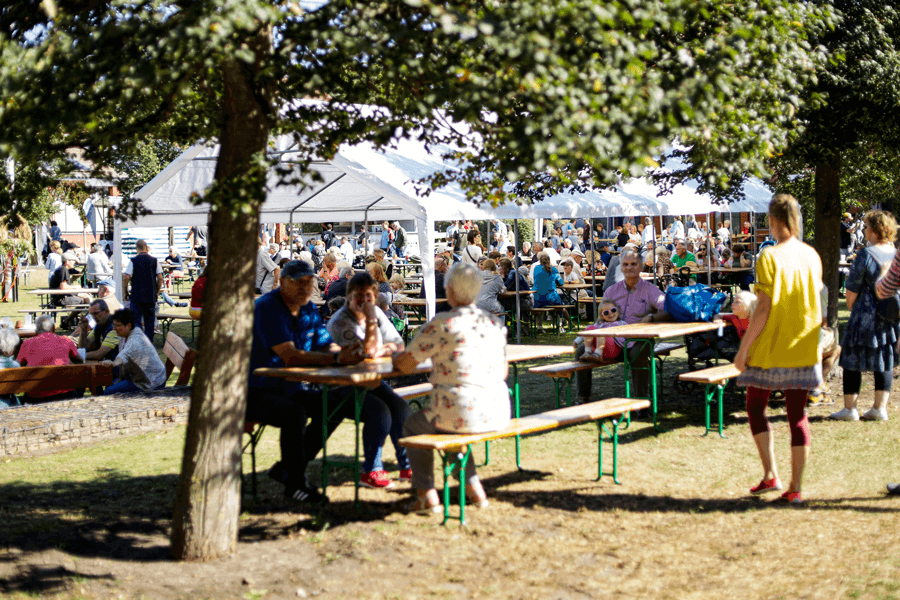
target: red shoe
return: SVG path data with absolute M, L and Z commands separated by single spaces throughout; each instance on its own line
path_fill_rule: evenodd
M 781 501 L 789 503 L 792 505 L 797 506 L 804 504 L 801 497 L 801 493 L 797 492 L 786 492 L 781 495 Z
M 398 480 L 402 482 L 411 482 L 412 478 L 412 469 L 401 469 L 399 472 L 399 476 Z
M 360 478 L 360 485 L 370 488 L 379 489 L 388 489 L 393 487 L 394 483 L 388 477 L 387 473 L 383 470 L 366 473 L 363 473 Z
M 783 489 L 782 483 L 779 478 L 776 477 L 769 480 L 763 480 L 756 486 L 750 489 L 750 493 L 755 495 L 773 491 L 779 491 Z

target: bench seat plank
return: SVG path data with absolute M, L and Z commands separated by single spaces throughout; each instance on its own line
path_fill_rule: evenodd
M 427 382 L 398 388 L 393 390 L 397 395 L 406 400 L 417 398 L 428 395 L 432 392 L 434 386 L 430 383 Z
M 650 407 L 650 402 L 646 400 L 619 398 L 612 398 L 599 401 L 552 410 L 547 412 L 511 420 L 510 425 L 499 431 L 476 433 L 430 434 L 407 437 L 400 440 L 401 445 L 409 448 L 428 449 L 440 451 L 459 448 L 468 444 L 542 432 L 568 426 L 617 416 L 628 411 L 644 409 Z
M 729 363 L 700 370 L 687 372 L 679 375 L 679 379 L 686 381 L 690 381 L 705 384 L 718 384 L 738 376 L 741 372 L 731 363 Z
M 576 372 L 615 364 L 616 361 L 586 361 L 578 360 L 533 367 L 529 368 L 528 373 L 545 375 L 553 378 L 560 377 L 562 378 L 569 377 Z

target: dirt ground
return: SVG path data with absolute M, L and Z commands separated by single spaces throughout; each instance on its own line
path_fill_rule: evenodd
M 408 483 L 391 490 L 361 490 L 362 506 L 353 508 L 351 480 L 339 472 L 328 492 L 332 502 L 321 510 L 286 502 L 264 472 L 277 455 L 277 435 L 267 434 L 260 449 L 260 499 L 246 495 L 236 555 L 204 563 L 178 563 L 168 559 L 168 532 L 184 427 L 121 443 L 97 459 L 90 449 L 67 451 L 91 476 L 66 471 L 58 456 L 19 457 L 6 464 L 37 475 L 50 470 L 47 482 L 7 481 L 0 488 L 0 593 L 7 597 L 199 599 L 326 598 L 519 598 L 554 599 L 589 598 L 900 598 L 900 555 L 895 551 L 900 532 L 900 498 L 885 497 L 884 483 L 900 479 L 896 458 L 900 413 L 891 406 L 888 423 L 838 423 L 824 419 L 836 406 L 811 406 L 813 449 L 803 492 L 808 501 L 801 509 L 783 506 L 773 497 L 750 497 L 746 491 L 760 479 L 760 468 L 738 394 L 728 394 L 727 440 L 703 434 L 701 411 L 682 411 L 681 403 L 696 403 L 696 397 L 669 400 L 662 422 L 667 431 L 657 434 L 643 421 L 636 421 L 621 435 L 619 486 L 608 476 L 596 482 L 596 427 L 588 425 L 523 440 L 523 471 L 516 470 L 512 440 L 492 444 L 490 465 L 478 469 L 492 503 L 487 509 L 467 511 L 468 527 L 441 526 L 439 518 L 407 515 Z M 787 426 L 782 405 L 771 408 L 781 477 L 789 477 Z M 123 470 L 116 466 L 116 452 L 122 459 L 136 452 L 141 469 Z M 344 449 L 350 448 L 349 426 L 335 434 Z M 610 471 L 611 452 L 604 455 L 605 471 Z

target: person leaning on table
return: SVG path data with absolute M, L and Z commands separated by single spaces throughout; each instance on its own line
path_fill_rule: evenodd
M 245 419 L 249 422 L 258 422 L 280 428 L 281 459 L 269 471 L 269 476 L 284 485 L 284 496 L 298 501 L 319 502 L 326 500 L 319 490 L 307 482 L 305 473 L 308 463 L 323 448 L 322 413 L 322 399 L 320 390 L 303 383 L 289 381 L 285 378 L 254 375 L 256 369 L 301 366 L 326 366 L 359 363 L 365 356 L 352 346 L 341 347 L 334 342 L 322 322 L 319 312 L 311 301 L 315 288 L 315 274 L 311 265 L 303 261 L 289 261 L 282 269 L 280 287 L 260 297 L 255 304 L 249 378 Z M 354 392 L 350 386 L 328 388 L 328 436 L 332 433 L 344 418 L 354 419 L 355 402 L 345 402 Z M 380 413 L 368 409 L 372 406 L 385 406 L 379 401 L 373 404 L 367 394 L 362 411 L 363 424 L 372 413 L 376 419 Z M 312 421 L 308 430 L 306 425 L 308 417 Z
M 119 379 L 105 390 L 105 394 L 125 393 L 156 390 L 164 387 L 166 382 L 165 368 L 154 345 L 141 328 L 136 326 L 134 313 L 129 308 L 117 310 L 112 316 L 112 326 L 119 339 L 119 352 L 114 360 L 104 360 L 100 363 L 106 366 L 119 367 Z
M 641 279 L 640 275 L 641 269 L 640 258 L 632 247 L 621 252 L 620 259 L 621 271 L 625 279 L 613 285 L 604 292 L 604 299 L 614 302 L 621 310 L 620 318 L 627 323 L 667 321 L 669 317 L 664 311 L 665 294 L 652 282 Z M 634 397 L 649 397 L 649 366 L 651 348 L 649 344 L 635 344 L 631 342 L 628 347 L 628 353 L 633 366 Z M 576 372 L 576 383 L 579 402 L 584 403 L 590 402 L 592 370 Z M 575 358 L 579 358 L 585 352 L 585 344 L 576 338 Z
M 453 310 L 437 315 L 424 326 L 405 352 L 395 356 L 393 365 L 402 372 L 410 374 L 423 360 L 432 359 L 434 368 L 429 378 L 434 387 L 429 405 L 409 417 L 404 426 L 403 437 L 439 433 L 479 433 L 499 430 L 507 426 L 510 419 L 510 397 L 506 381 L 508 366 L 505 358 L 506 330 L 500 318 L 473 306 L 483 281 L 481 274 L 474 265 L 458 264 L 451 268 L 446 277 L 447 299 Z M 440 512 L 440 502 L 434 486 L 434 451 L 409 448 L 408 454 L 412 468 L 412 483 L 416 496 L 412 511 L 423 513 Z M 476 473 L 474 456 L 470 456 L 465 469 L 466 496 L 477 507 L 487 506 L 486 495 Z
M 763 479 L 749 491 L 756 494 L 783 489 L 775 466 L 773 436 L 765 413 L 771 390 L 784 390 L 791 441 L 792 478 L 789 488 L 782 496 L 783 500 L 795 505 L 801 504 L 801 484 L 803 472 L 809 453 L 810 433 L 806 407 L 809 392 L 823 384 L 819 339 L 822 316 L 819 294 L 823 284 L 821 259 L 813 248 L 800 241 L 801 221 L 800 209 L 796 199 L 788 194 L 776 194 L 769 205 L 769 222 L 776 244 L 760 255 L 757 263 L 755 292 L 758 298 L 757 305 L 733 364 L 740 372 L 736 384 L 747 388 L 747 408 L 749 424 L 763 467 Z

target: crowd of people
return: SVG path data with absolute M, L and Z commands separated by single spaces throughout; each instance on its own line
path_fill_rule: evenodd
M 324 501 L 324 495 L 306 479 L 307 466 L 343 418 L 354 418 L 351 387 L 330 389 L 324 414 L 320 392 L 315 386 L 253 374 L 257 368 L 308 365 L 348 365 L 367 359 L 387 359 L 404 374 L 430 358 L 434 390 L 429 405 L 414 414 L 386 382 L 366 391 L 361 408 L 364 453 L 360 485 L 388 489 L 398 481 L 412 482 L 414 512 L 438 512 L 441 504 L 434 486 L 434 453 L 400 447 L 400 437 L 439 432 L 483 432 L 503 428 L 510 420 L 503 313 L 511 310 L 515 291 L 533 292 L 518 297 L 523 309 L 566 304 L 560 292 L 565 284 L 585 282 L 585 275 L 605 275 L 592 330 L 667 319 L 664 287 L 640 275 L 649 272 L 664 280 L 683 266 L 745 266 L 730 313 L 719 316 L 735 329 L 740 345 L 734 360 L 738 385 L 745 388 L 749 426 L 761 462 L 762 478 L 750 494 L 781 491 L 784 502 L 802 504 L 802 481 L 810 450 L 810 430 L 806 407 L 836 363 L 843 368 L 844 407 L 830 416 L 837 420 L 886 420 L 900 331 L 900 256 L 896 254 L 897 223 L 889 212 L 871 211 L 857 224 L 845 214 L 841 235 L 842 260 L 854 259 L 846 273 L 846 300 L 851 315 L 842 337 L 827 327 L 821 259 L 802 239 L 800 206 L 792 196 L 778 193 L 771 201 L 768 218 L 770 238 L 755 254 L 756 230 L 746 221 L 738 234 L 723 220 L 712 232 L 706 223 L 678 218 L 658 234 L 652 220 L 627 221 L 608 233 L 600 223 L 593 231 L 585 218 L 552 225 L 538 241 L 517 243 L 504 222 L 494 219 L 488 229 L 489 244 L 471 222 L 452 222 L 434 256 L 437 312 L 406 347 L 395 322 L 403 308 L 391 304 L 406 297 L 405 284 L 390 258 L 406 256 L 406 230 L 388 221 L 371 241 L 365 227 L 354 242 L 365 250 L 359 253 L 327 223 L 318 238 L 281 243 L 261 238 L 257 258 L 255 307 L 246 419 L 280 427 L 281 457 L 268 474 L 284 486 L 284 496 L 300 501 Z M 38 318 L 38 336 L 24 342 L 14 359 L 14 332 L 0 331 L 2 367 L 100 360 L 118 370 L 118 379 L 108 393 L 157 389 L 165 383 L 164 368 L 152 343 L 155 300 L 163 285 L 161 264 L 139 240 L 138 253 L 126 266 L 124 281 L 132 283 L 129 308 L 112 309 L 104 262 L 97 256 L 90 269 L 107 291 L 97 299 L 61 296 L 62 307 L 89 301 L 88 315 L 79 318 L 75 337 L 58 336 L 51 317 Z M 648 396 L 650 347 L 613 336 L 575 338 L 575 356 L 585 361 L 631 360 L 635 396 Z M 785 487 L 779 476 L 767 408 L 773 391 L 784 392 L 791 444 L 791 478 Z M 486 507 L 487 498 L 471 458 L 461 476 L 470 503 Z M 73 256 L 51 246 L 51 282 L 64 290 Z M 863 372 L 872 372 L 876 381 L 872 407 L 861 415 L 857 407 Z M 205 269 L 195 283 L 189 311 L 199 319 L 206 282 Z M 576 373 L 578 402 L 591 401 L 591 370 Z M 390 437 L 397 463 L 396 479 L 386 470 L 382 452 Z M 167 266 L 176 269 L 182 261 L 171 248 Z M 73 390 L 58 390 L 48 398 L 69 397 Z M 311 300 L 318 295 L 326 302 L 321 311 Z M 900 494 L 900 484 L 889 484 L 890 494 Z

